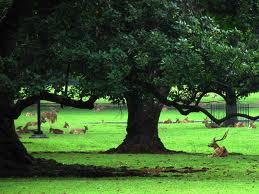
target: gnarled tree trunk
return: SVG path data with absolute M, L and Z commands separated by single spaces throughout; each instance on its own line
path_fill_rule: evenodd
M 16 135 L 14 124 L 14 120 L 9 118 L 6 118 L 2 115 L 0 115 L 0 176 L 12 175 L 19 174 L 26 172 L 33 160 L 33 159 L 27 152 L 25 148 L 21 142 L 20 141 L 17 134 Z M 2 110 L 5 110 L 11 103 L 11 101 L 6 97 L 0 96 L 0 106 Z
M 157 102 L 152 98 L 147 98 L 143 99 L 139 97 L 133 95 L 129 95 L 126 97 L 128 110 L 127 133 L 127 134 L 122 144 L 119 145 L 116 149 L 112 149 L 107 152 L 126 153 L 161 153 L 170 152 L 164 146 L 160 139 L 158 135 L 158 123 L 160 115 L 163 105 Z
M 228 116 L 232 114 L 236 114 L 238 111 L 237 106 L 237 102 L 235 94 L 235 92 L 234 92 L 230 90 L 231 91 L 228 91 L 227 90 L 225 99 L 226 103 L 226 116 Z M 233 126 L 238 122 L 238 118 L 236 117 L 232 117 L 232 118 L 224 122 L 224 126 Z

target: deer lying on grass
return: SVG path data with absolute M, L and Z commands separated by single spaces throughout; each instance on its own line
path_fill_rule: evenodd
M 27 117 L 31 117 L 37 115 L 33 112 L 28 112 L 24 115 Z
M 162 122 L 165 124 L 171 124 L 172 122 L 172 120 L 170 119 L 168 119 Z
M 50 128 L 49 131 L 49 133 L 58 134 L 64 134 L 64 131 L 60 129 L 56 129 Z
M 220 125 L 219 125 L 215 123 L 209 123 L 209 121 L 208 120 L 204 120 L 203 123 L 204 123 L 206 128 L 220 128 Z
M 183 118 L 183 123 L 191 123 L 195 121 L 193 121 L 188 119 L 188 118 L 187 116 L 184 120 Z
M 234 127 L 238 128 L 243 127 L 245 127 L 245 123 L 243 122 L 238 122 L 234 124 Z
M 17 134 L 19 134 L 32 133 L 33 131 L 34 130 L 30 130 L 26 128 L 22 128 L 24 129 L 19 129 L 21 130 L 17 131 Z
M 87 125 L 86 127 L 85 125 L 84 128 L 79 128 L 73 129 L 68 133 L 73 134 L 85 134 L 88 129 Z
M 224 147 L 220 147 L 217 143 L 218 141 L 222 141 L 223 140 L 227 137 L 228 131 L 226 131 L 222 138 L 217 140 L 216 139 L 215 137 L 213 138 L 212 143 L 208 145 L 208 147 L 212 147 L 214 149 L 214 153 L 211 155 L 208 156 L 210 157 L 224 157 L 228 156 L 228 152 L 226 148 L 223 146 Z
M 188 117 L 186 117 L 186 118 L 182 120 L 176 119 L 176 123 L 192 123 L 193 121 L 188 119 Z
M 256 128 L 256 124 L 253 122 L 255 121 L 249 123 L 249 127 L 247 128 L 251 128 L 255 129 Z
M 64 128 L 69 128 L 69 125 L 66 121 L 63 127 Z

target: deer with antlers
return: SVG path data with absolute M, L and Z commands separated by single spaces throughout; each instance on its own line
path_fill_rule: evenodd
M 210 157 L 224 157 L 228 156 L 228 152 L 226 148 L 224 147 L 225 146 L 221 147 L 216 143 L 225 139 L 226 139 L 228 132 L 228 130 L 227 130 L 221 139 L 216 139 L 216 137 L 213 138 L 212 143 L 209 144 L 208 147 L 212 147 L 214 149 L 214 153 L 211 155 L 208 156 Z

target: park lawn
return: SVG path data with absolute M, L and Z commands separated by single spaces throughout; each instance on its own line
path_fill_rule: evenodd
M 119 145 L 124 140 L 126 124 L 107 124 L 106 122 L 114 121 L 125 122 L 127 119 L 127 114 L 125 110 L 105 110 L 98 112 L 66 108 L 60 111 L 57 122 L 52 127 L 61 129 L 66 120 L 72 127 L 82 127 L 86 124 L 89 129 L 85 135 L 72 135 L 67 133 L 70 129 L 64 129 L 66 133 L 62 135 L 48 134 L 49 123 L 43 124 L 43 130 L 50 137 L 47 139 L 30 139 L 28 135 L 22 135 L 21 141 L 24 142 L 27 149 L 35 157 L 41 157 L 50 159 L 54 159 L 65 164 L 72 164 L 76 163 L 80 164 L 117 167 L 126 166 L 130 168 L 138 168 L 149 167 L 149 168 L 173 166 L 177 168 L 189 167 L 198 168 L 210 168 L 207 172 L 190 173 L 186 174 L 174 173 L 165 173 L 158 177 L 136 177 L 114 178 L 39 178 L 28 178 L 0 179 L 0 193 L 10 194 L 17 193 L 97 193 L 170 193 L 259 193 L 259 132 L 257 129 L 239 128 L 229 128 L 228 138 L 219 144 L 224 145 L 232 154 L 226 158 L 210 158 L 206 155 L 213 153 L 211 149 L 207 147 L 213 137 L 221 137 L 228 128 L 212 129 L 206 129 L 202 123 L 176 124 L 159 124 L 159 136 L 167 148 L 174 150 L 187 152 L 189 153 L 167 154 L 160 155 L 154 154 L 106 154 L 96 153 Z M 179 116 L 175 110 L 163 112 L 160 119 L 161 121 L 168 118 L 175 119 Z M 24 113 L 16 122 L 16 126 L 21 125 L 33 118 L 24 117 Z M 190 115 L 189 118 L 201 120 L 204 116 L 196 112 L 195 115 Z M 254 109 L 254 114 L 258 116 L 258 109 Z

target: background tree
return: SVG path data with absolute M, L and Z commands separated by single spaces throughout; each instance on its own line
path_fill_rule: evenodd
M 59 65 L 71 66 L 72 77 L 78 84 L 73 86 L 70 91 L 78 91 L 78 98 L 83 98 L 92 93 L 100 97 L 108 97 L 115 102 L 126 101 L 128 108 L 127 136 L 119 147 L 112 151 L 119 152 L 167 152 L 158 136 L 157 125 L 162 106 L 158 100 L 164 99 L 168 96 L 173 100 L 173 104 L 184 114 L 188 112 L 202 110 L 199 108 L 190 106 L 192 102 L 196 102 L 201 97 L 197 94 L 208 92 L 207 81 L 218 76 L 222 76 L 222 72 L 218 71 L 214 75 L 207 72 L 203 69 L 211 67 L 207 62 L 212 55 L 215 60 L 224 50 L 218 50 L 215 45 L 220 44 L 221 47 L 227 46 L 227 39 L 223 36 L 231 32 L 219 31 L 219 27 L 209 18 L 203 18 L 191 11 L 187 12 L 188 7 L 184 4 L 168 1 L 156 1 L 158 0 L 132 2 L 110 1 L 99 1 L 94 2 L 71 2 L 64 3 L 56 16 L 71 17 L 70 23 L 56 22 L 61 21 L 59 17 L 50 17 L 52 29 L 62 29 L 62 34 L 53 30 L 56 38 L 52 45 L 52 49 Z M 224 33 L 212 39 L 214 33 Z M 149 92 L 145 91 L 146 85 L 151 86 Z M 249 54 L 242 56 L 248 60 Z M 223 55 L 228 55 L 228 49 Z M 66 9 L 66 16 L 62 15 Z M 224 78 L 230 75 L 225 73 Z M 159 99 L 154 98 L 154 93 Z M 203 110 L 205 114 L 209 113 Z

